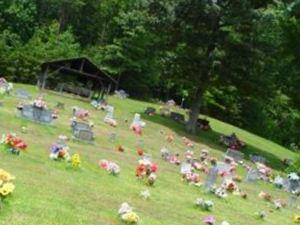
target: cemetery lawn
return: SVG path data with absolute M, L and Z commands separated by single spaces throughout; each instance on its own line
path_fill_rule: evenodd
M 162 160 L 160 156 L 160 149 L 166 145 L 165 137 L 160 134 L 161 129 L 167 133 L 175 133 L 175 142 L 166 147 L 183 155 L 185 148 L 181 140 L 181 136 L 187 136 L 195 142 L 195 153 L 197 157 L 202 148 L 209 148 L 212 155 L 221 158 L 226 149 L 218 143 L 219 134 L 229 134 L 234 131 L 239 138 L 246 142 L 247 146 L 243 151 L 246 155 L 255 152 L 265 156 L 268 160 L 270 165 L 275 169 L 274 173 L 280 173 L 283 169 L 280 161 L 285 158 L 296 158 L 296 154 L 272 142 L 230 125 L 214 119 L 209 118 L 213 130 L 208 132 L 200 132 L 195 136 L 188 136 L 181 125 L 158 115 L 151 117 L 142 114 L 143 120 L 147 122 L 143 137 L 145 151 L 153 155 L 153 161 L 159 164 L 158 178 L 154 187 L 148 187 L 135 178 L 135 168 L 139 158 L 136 153 L 136 147 L 137 137 L 128 129 L 135 112 L 142 113 L 148 105 L 158 109 L 159 105 L 129 99 L 121 100 L 115 97 L 109 97 L 108 101 L 115 107 L 115 116 L 119 124 L 117 128 L 113 128 L 103 122 L 105 112 L 94 110 L 89 103 L 67 96 L 58 95 L 53 92 L 47 92 L 46 98 L 49 108 L 53 108 L 58 102 L 64 102 L 66 110 L 60 110 L 60 118 L 51 126 L 38 124 L 24 120 L 16 116 L 16 106 L 19 100 L 12 96 L 6 96 L 2 99 L 3 105 L 0 109 L 0 133 L 15 132 L 29 144 L 27 153 L 23 153 L 18 157 L 0 150 L 0 167 L 16 176 L 15 184 L 16 188 L 14 193 L 6 202 L 0 212 L 0 225 L 113 225 L 122 224 L 118 218 L 117 211 L 122 202 L 127 202 L 134 207 L 141 220 L 141 225 L 201 225 L 203 217 L 207 215 L 215 215 L 218 225 L 224 220 L 228 221 L 231 225 L 294 225 L 293 218 L 297 211 L 287 208 L 276 211 L 271 203 L 266 202 L 258 198 L 259 191 L 265 191 L 271 193 L 273 197 L 288 200 L 288 194 L 275 189 L 272 185 L 260 182 L 254 184 L 240 183 L 240 188 L 248 193 L 248 201 L 230 194 L 226 200 L 221 200 L 197 187 L 188 185 L 181 181 L 178 166 L 172 165 Z M 82 169 L 75 171 L 66 168 L 66 163 L 49 160 L 49 147 L 61 133 L 71 137 L 71 131 L 69 123 L 73 106 L 79 106 L 90 110 L 95 125 L 94 130 L 96 138 L 95 146 L 69 141 L 70 153 L 79 153 L 82 161 Z M 117 178 L 109 175 L 98 167 L 98 162 L 101 158 L 118 162 L 121 167 L 121 173 Z M 215 206 L 212 212 L 205 212 L 195 207 L 194 202 L 197 197 L 214 200 Z M 34 96 L 38 95 L 36 87 L 24 85 L 15 85 L 15 90 L 22 87 Z M 139 197 L 139 193 L 148 188 L 152 194 L 149 200 L 144 200 Z M 256 219 L 255 213 L 265 209 L 267 216 L 265 220 Z M 115 143 L 109 142 L 109 134 L 116 131 L 118 137 Z M 125 153 L 116 152 L 116 147 L 119 143 L 125 147 Z M 27 126 L 27 133 L 21 133 L 21 126 Z M 244 176 L 246 170 L 240 169 L 238 173 Z M 123 120 L 128 119 L 128 124 Z M 203 181 L 205 176 L 201 174 Z

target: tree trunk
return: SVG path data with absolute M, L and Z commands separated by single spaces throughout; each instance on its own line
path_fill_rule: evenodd
M 186 130 L 188 133 L 195 134 L 197 129 L 197 121 L 199 116 L 201 104 L 202 99 L 204 91 L 200 88 L 198 88 L 195 95 L 193 99 L 193 101 L 192 105 L 190 109 L 189 118 L 188 122 L 186 124 Z
M 59 25 L 59 31 L 60 33 L 64 32 L 66 28 L 67 18 L 67 14 L 66 9 L 64 4 L 63 4 L 60 9 Z

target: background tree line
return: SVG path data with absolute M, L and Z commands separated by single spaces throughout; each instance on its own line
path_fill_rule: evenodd
M 179 103 L 184 96 L 185 106 L 191 108 L 187 130 L 195 133 L 195 123 L 199 113 L 207 114 L 221 119 L 288 146 L 292 143 L 300 143 L 300 38 L 300 1 L 222 0 L 51 0 L 6 0 L 0 2 L 0 74 L 13 81 L 29 83 L 35 83 L 35 79 L 40 71 L 39 65 L 46 60 L 75 57 L 85 55 L 110 74 L 120 80 L 120 87 L 128 91 L 132 96 L 165 100 L 172 97 Z

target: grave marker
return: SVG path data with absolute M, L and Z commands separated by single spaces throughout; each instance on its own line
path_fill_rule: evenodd
M 22 99 L 26 100 L 30 100 L 32 98 L 30 94 L 25 90 L 21 89 L 17 89 L 19 90 L 16 90 L 15 95 L 16 97 Z
M 256 182 L 259 177 L 259 171 L 257 169 L 253 168 L 251 168 L 248 172 L 246 177 L 246 181 L 249 182 Z
M 214 166 L 210 169 L 206 179 L 205 186 L 205 188 L 209 190 L 210 189 L 215 185 L 218 175 L 219 171 L 217 165 Z
M 228 149 L 225 154 L 225 156 L 233 158 L 236 162 L 239 162 L 243 160 L 244 156 L 245 155 L 241 152 L 236 150 Z

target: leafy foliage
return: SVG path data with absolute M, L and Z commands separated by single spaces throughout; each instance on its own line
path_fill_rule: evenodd
M 199 112 L 211 115 L 254 132 L 288 146 L 292 143 L 299 143 L 300 85 L 299 39 L 300 31 L 300 1 L 276 1 L 244 0 L 238 1 L 222 0 L 141 0 L 8 0 L 0 2 L 0 73 L 12 81 L 35 83 L 35 78 L 40 72 L 39 66 L 42 62 L 53 59 L 75 57 L 83 54 L 89 57 L 100 67 L 119 81 L 119 87 L 125 89 L 133 96 L 141 98 L 154 97 L 165 100 L 173 97 L 179 104 L 184 98 L 184 105 L 191 109 L 187 130 L 194 132 Z

